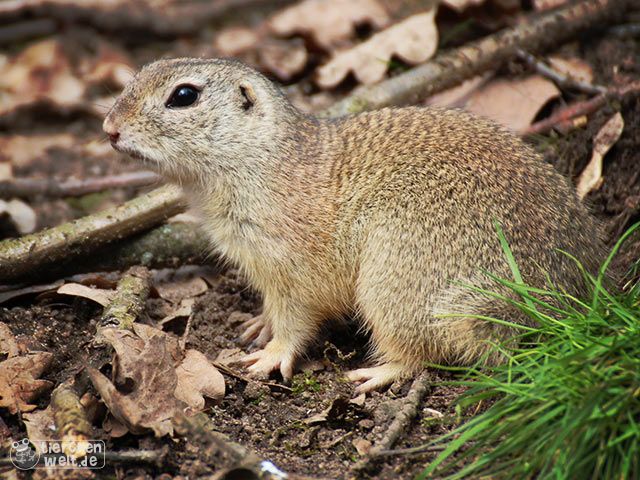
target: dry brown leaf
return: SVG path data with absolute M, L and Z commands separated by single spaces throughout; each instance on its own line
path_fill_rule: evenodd
M 224 394 L 224 387 L 220 387 L 220 375 L 201 353 L 193 351 L 187 352 L 187 357 L 182 357 L 177 338 L 148 325 L 134 324 L 134 332 L 115 328 L 106 328 L 101 331 L 102 337 L 112 345 L 115 350 L 112 379 L 108 379 L 94 368 L 88 370 L 91 380 L 114 418 L 107 421 L 106 427 L 114 437 L 123 433 L 123 426 L 132 433 L 141 433 L 150 428 L 158 437 L 172 433 L 173 429 L 171 420 L 175 414 L 183 408 L 183 401 L 187 401 L 194 410 L 205 405 L 202 396 L 219 396 Z M 122 387 L 126 388 L 126 392 L 119 391 Z
M 428 98 L 425 103 L 427 105 L 433 105 L 452 108 L 463 107 L 470 97 L 472 93 L 476 91 L 487 81 L 488 77 L 487 75 L 483 75 L 474 77 L 453 88 L 443 91 Z
M 287 82 L 291 80 L 294 76 L 303 70 L 307 63 L 308 59 L 308 55 L 307 50 L 302 41 L 284 41 L 272 39 L 262 43 L 259 49 L 259 64 L 266 70 L 272 73 L 282 81 Z
M 2 153 L 0 153 L 0 181 L 8 180 L 13 178 L 13 167 L 8 161 L 4 161 L 2 158 Z
M 591 83 L 593 79 L 593 71 L 590 65 L 580 58 L 565 58 L 554 56 L 548 57 L 548 60 L 550 65 L 553 69 L 562 74 L 575 80 L 587 83 Z
M 21 234 L 26 234 L 31 233 L 35 230 L 37 222 L 37 217 L 35 211 L 25 202 L 19 199 L 14 199 L 7 201 L 0 199 L 0 217 L 7 216 L 16 229 Z
M 20 352 L 19 347 L 14 335 L 6 323 L 0 322 L 0 355 L 6 355 L 7 358 L 16 357 Z
M 461 12 L 465 10 L 469 7 L 476 6 L 481 4 L 485 2 L 485 0 L 442 0 L 442 4 L 447 6 L 458 12 Z
M 465 107 L 469 111 L 493 120 L 515 131 L 519 131 L 529 126 L 542 107 L 550 100 L 558 96 L 560 92 L 552 82 L 539 75 L 535 75 L 520 79 L 496 79 L 490 82 L 472 94 Z
M 82 105 L 85 92 L 85 85 L 75 76 L 59 42 L 55 40 L 45 40 L 27 48 L 0 68 L 0 115 L 8 113 L 20 107 L 42 102 L 52 104 L 62 110 L 68 110 Z
M 192 313 L 195 302 L 195 298 L 186 298 L 181 301 L 179 306 L 171 308 L 173 309 L 161 320 L 160 319 L 159 325 L 164 325 L 168 323 L 177 318 L 189 317 Z
M 603 181 L 602 174 L 604 157 L 610 149 L 619 139 L 624 129 L 624 120 L 619 111 L 607 121 L 594 137 L 593 144 L 592 156 L 589 162 L 579 177 L 576 188 L 578 196 L 582 199 L 591 191 L 599 188 Z
M 51 148 L 71 148 L 77 140 L 71 134 L 66 134 L 43 135 L 12 135 L 0 137 L 0 160 L 8 162 L 16 167 L 26 166 L 35 160 L 44 156 Z
M 257 47 L 261 37 L 260 33 L 253 29 L 246 27 L 237 26 L 224 29 L 216 36 L 214 43 L 214 47 L 220 56 L 236 56 Z
M 276 35 L 287 36 L 297 33 L 309 35 L 319 46 L 327 50 L 346 41 L 353 36 L 356 25 L 368 24 L 377 29 L 384 28 L 390 21 L 389 15 L 378 1 L 374 0 L 305 0 L 276 14 L 269 21 L 269 27 Z
M 133 62 L 124 52 L 117 50 L 110 45 L 103 43 L 99 47 L 97 56 L 84 63 L 81 67 L 83 74 L 83 80 L 90 85 L 104 85 L 121 90 L 133 77 L 136 68 Z
M 219 351 L 217 356 L 215 362 L 222 365 L 231 365 L 240 363 L 242 359 L 246 356 L 246 353 L 242 350 L 238 348 L 231 348 L 229 349 L 223 349 Z
M 359 455 L 362 456 L 367 455 L 371 449 L 372 445 L 372 442 L 362 438 L 357 438 L 352 441 L 352 443 L 356 450 Z
M 40 451 L 40 440 L 55 440 L 54 435 L 56 431 L 54 414 L 51 405 L 48 405 L 46 409 L 23 414 L 23 418 L 27 433 L 27 437 L 32 440 L 35 447 Z
M 207 283 L 200 277 L 196 276 L 197 277 L 185 278 L 178 278 L 156 285 L 156 289 L 160 297 L 173 303 L 180 303 L 183 299 L 196 297 L 208 291 L 209 287 Z
M 115 291 L 89 287 L 78 283 L 67 283 L 58 288 L 57 293 L 59 294 L 82 297 L 89 299 L 103 306 L 108 305 L 115 295 Z
M 34 352 L 26 355 L 10 357 L 0 363 L 0 408 L 7 408 L 10 413 L 27 412 L 34 410 L 37 406 L 29 404 L 54 386 L 50 381 L 38 379 L 49 367 L 53 359 L 53 354 L 46 352 Z
M 148 429 L 152 430 L 156 436 L 160 437 L 172 433 L 173 429 L 171 419 L 178 410 L 178 404 L 174 396 L 177 380 L 173 359 L 167 344 L 169 336 L 158 330 L 159 335 L 153 335 L 144 340 L 133 332 L 114 328 L 102 329 L 102 336 L 112 344 L 116 353 L 113 363 L 113 383 L 97 370 L 89 367 L 88 374 L 94 386 L 109 409 L 110 413 L 133 433 L 142 433 Z M 126 393 L 119 391 L 116 386 L 126 387 Z
M 364 84 L 371 84 L 379 81 L 384 77 L 392 56 L 396 55 L 407 63 L 414 64 L 423 62 L 432 56 L 436 51 L 438 42 L 438 33 L 434 18 L 436 10 L 432 9 L 428 12 L 414 15 L 395 25 L 381 32 L 376 34 L 366 41 L 352 48 L 336 53 L 330 61 L 317 70 L 317 84 L 324 88 L 331 88 L 336 86 L 346 77 L 349 72 L 353 72 L 357 80 Z
M 534 9 L 540 11 L 547 10 L 558 7 L 565 4 L 569 0 L 533 0 L 533 5 Z
M 175 397 L 184 402 L 196 411 L 202 410 L 205 405 L 205 397 L 215 399 L 219 399 L 223 397 L 225 393 L 225 383 L 224 378 L 220 372 L 211 364 L 205 355 L 196 350 L 190 349 L 185 352 L 185 357 L 182 362 L 176 369 L 178 381 L 175 392 Z
M 0 293 L 0 304 L 12 299 L 20 296 L 51 291 L 56 289 L 64 283 L 60 280 L 50 284 L 40 285 L 35 285 L 13 290 L 8 290 Z

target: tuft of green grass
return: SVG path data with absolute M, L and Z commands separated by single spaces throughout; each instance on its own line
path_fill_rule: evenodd
M 488 409 L 432 443 L 443 446 L 443 450 L 418 478 L 428 478 L 435 474 L 451 479 L 473 478 L 562 479 L 623 479 L 640 478 L 640 284 L 628 285 L 623 293 L 613 293 L 606 288 L 605 275 L 612 259 L 622 244 L 640 225 L 636 224 L 622 237 L 595 277 L 583 271 L 592 292 L 590 298 L 579 300 L 559 291 L 534 289 L 523 284 L 513 256 L 499 227 L 498 232 L 515 281 L 496 280 L 517 292 L 519 300 L 512 302 L 535 320 L 538 327 L 523 329 L 516 342 L 509 342 L 496 346 L 508 357 L 505 364 L 489 368 L 472 368 L 466 379 L 455 383 L 470 387 L 458 400 L 463 408 L 482 402 L 494 402 Z M 554 306 L 546 302 L 544 298 L 555 298 Z

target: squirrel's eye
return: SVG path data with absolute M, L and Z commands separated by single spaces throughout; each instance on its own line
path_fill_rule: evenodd
M 171 108 L 182 107 L 186 107 L 191 105 L 196 102 L 199 96 L 199 90 L 195 87 L 191 85 L 180 85 L 174 90 L 169 99 L 166 103 L 166 107 Z

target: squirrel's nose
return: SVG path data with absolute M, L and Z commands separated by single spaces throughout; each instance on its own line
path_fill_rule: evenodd
M 116 131 L 112 133 L 107 132 L 107 134 L 111 143 L 116 143 L 118 140 L 120 136 L 120 133 Z
M 116 143 L 120 136 L 120 134 L 116 127 L 109 119 L 107 116 L 103 123 L 103 130 L 108 136 L 111 143 Z

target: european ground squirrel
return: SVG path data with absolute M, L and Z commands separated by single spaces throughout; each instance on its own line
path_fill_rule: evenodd
M 542 288 L 549 279 L 567 292 L 580 293 L 583 276 L 572 260 L 558 250 L 577 256 L 588 270 L 595 270 L 603 255 L 597 225 L 577 199 L 570 184 L 517 137 L 491 122 L 460 111 L 435 108 L 391 108 L 338 119 L 319 119 L 296 110 L 273 83 L 249 67 L 231 60 L 177 59 L 157 61 L 143 68 L 122 93 L 103 123 L 115 149 L 131 154 L 182 187 L 200 215 L 205 231 L 217 251 L 238 266 L 264 300 L 263 314 L 248 323 L 244 340 L 255 340 L 264 348 L 244 358 L 250 372 L 263 375 L 278 369 L 286 380 L 293 376 L 295 362 L 315 338 L 326 319 L 352 314 L 370 334 L 374 367 L 348 372 L 362 393 L 411 375 L 427 363 L 467 364 L 484 357 L 493 342 L 513 334 L 512 329 L 477 317 L 485 315 L 523 324 L 527 318 L 507 302 L 477 293 L 462 284 L 485 288 L 510 296 L 508 290 L 492 282 L 483 272 L 513 279 L 494 224 L 499 221 L 526 283 Z

